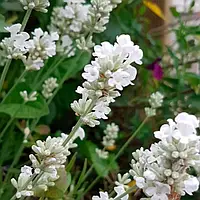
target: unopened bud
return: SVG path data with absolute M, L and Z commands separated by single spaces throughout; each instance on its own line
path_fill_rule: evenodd
M 179 173 L 177 172 L 172 172 L 172 178 L 176 179 L 179 178 Z
M 172 155 L 173 158 L 178 158 L 179 156 L 179 152 L 177 151 L 173 151 L 171 155 Z

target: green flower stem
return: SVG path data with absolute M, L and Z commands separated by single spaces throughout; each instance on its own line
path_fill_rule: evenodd
M 148 118 L 149 117 L 146 117 L 137 129 L 126 142 L 120 149 L 111 162 L 111 163 L 116 160 L 127 147 L 139 132 L 145 124 L 147 122 Z
M 137 129 L 126 142 L 120 149 L 118 153 L 116 155 L 111 161 L 108 166 L 109 167 L 121 154 L 130 143 L 139 132 L 146 122 L 147 122 L 148 118 L 149 117 L 146 117 Z M 99 181 L 101 177 L 99 174 L 96 179 L 91 183 L 85 191 L 84 190 L 83 197 L 96 183 L 97 181 L 98 183 L 98 179 Z
M 27 70 L 24 70 L 22 74 L 20 76 L 16 82 L 6 95 L 2 101 L 1 103 L 4 103 L 7 98 L 13 91 L 20 82 L 22 82 L 22 81 L 25 77 L 27 73 Z
M 8 71 L 11 63 L 12 61 L 12 59 L 8 59 L 2 73 L 0 81 L 0 93 L 2 91 L 3 85 Z
M 132 186 L 134 187 L 130 187 L 127 191 L 115 198 L 113 199 L 116 200 L 121 200 L 121 198 L 122 198 L 128 194 L 129 194 L 135 190 L 136 188 L 136 186 Z
M 22 22 L 22 26 L 20 30 L 20 32 L 23 32 L 26 26 L 31 14 L 32 10 L 33 9 L 28 9 L 26 12 L 26 13 Z
M 80 117 L 78 121 L 72 130 L 69 135 L 63 143 L 63 146 L 65 146 L 75 134 L 78 129 L 83 125 L 82 117 L 83 117 L 89 113 L 93 108 L 95 103 L 96 103 L 96 99 L 93 99 L 92 101 L 86 110 L 84 114 Z
M 96 183 L 98 183 L 101 178 L 101 176 L 97 176 L 87 188 L 88 189 L 85 189 L 82 195 L 83 198 L 85 195 L 86 194 L 94 187 Z
M 14 116 L 10 118 L 3 130 L 0 135 L 0 142 L 1 144 L 1 140 L 5 134 L 7 130 L 13 122 L 15 118 Z

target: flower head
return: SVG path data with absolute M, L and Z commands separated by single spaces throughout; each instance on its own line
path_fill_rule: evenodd
M 136 49 L 135 46 L 128 35 L 122 35 L 117 37 L 117 42 L 113 45 L 107 42 L 104 42 L 100 45 L 95 46 L 93 56 L 95 56 L 95 60 L 91 62 L 91 64 L 85 66 L 84 70 L 83 77 L 86 81 L 83 83 L 83 87 L 78 86 L 77 92 L 82 94 L 85 98 L 79 102 L 75 101 L 72 105 L 73 110 L 80 115 L 82 115 L 86 109 L 82 109 L 86 106 L 85 105 L 92 102 L 91 100 L 95 99 L 94 106 L 90 109 L 95 112 L 89 113 L 83 117 L 84 123 L 87 123 L 89 120 L 91 125 L 92 118 L 94 120 L 92 125 L 96 125 L 95 119 L 107 119 L 107 116 L 110 112 L 109 104 L 114 101 L 115 98 L 121 94 L 118 91 L 129 85 L 133 85 L 132 81 L 136 78 L 137 71 L 135 67 L 131 66 L 131 63 L 140 61 L 142 53 L 136 58 L 135 54 L 138 55 L 137 52 L 142 52 L 137 45 Z M 90 115 L 90 121 L 88 118 Z M 81 112 L 80 107 L 82 110 Z
M 26 10 L 31 9 L 35 9 L 37 11 L 43 12 L 45 13 L 49 10 L 45 9 L 50 6 L 50 4 L 49 0 L 20 0 L 21 4 L 22 4 L 24 9 Z
M 200 142 L 200 138 L 196 134 L 194 130 L 198 126 L 197 120 L 195 116 L 185 113 L 181 113 L 175 118 L 175 122 L 171 119 L 168 120 L 169 124 L 165 124 L 161 126 L 160 131 L 157 131 L 154 133 L 156 138 L 160 139 L 159 142 L 151 145 L 150 150 L 145 150 L 142 148 L 133 153 L 133 158 L 131 162 L 131 168 L 132 168 L 129 172 L 132 177 L 136 180 L 136 185 L 143 190 L 147 197 L 148 197 L 152 200 L 157 199 L 164 199 L 168 200 L 168 196 L 174 196 L 175 194 L 178 196 L 184 196 L 187 192 L 190 196 L 194 192 L 198 190 L 199 186 L 199 182 L 197 178 L 190 175 L 188 170 L 190 167 L 199 166 L 200 162 L 200 147 L 199 149 Z M 189 127 L 187 136 L 185 133 L 184 127 L 186 123 L 188 128 Z

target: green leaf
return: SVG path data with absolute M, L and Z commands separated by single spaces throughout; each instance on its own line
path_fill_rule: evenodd
M 195 5 L 195 0 L 191 0 L 193 1 L 190 3 L 190 5 L 189 9 L 191 10 Z
M 74 187 L 74 191 L 77 191 L 81 185 L 84 181 L 85 173 L 86 175 L 87 165 L 87 159 L 85 159 L 84 163 L 83 168 L 80 175 L 79 174 L 79 178 L 75 188 Z
M 193 86 L 198 86 L 200 83 L 200 76 L 197 74 L 189 72 L 187 72 L 184 74 L 184 78 L 188 81 L 188 83 Z
M 92 162 L 97 173 L 99 175 L 102 177 L 103 177 L 107 176 L 110 170 L 113 170 L 118 168 L 116 161 L 112 162 L 111 163 L 112 159 L 113 161 L 114 155 L 110 154 L 108 159 L 102 159 L 97 155 L 95 149 L 98 147 L 95 144 L 90 141 L 87 141 L 85 140 L 79 143 L 79 145 L 80 153 L 84 155 L 86 157 Z
M 0 32 L 3 32 L 1 33 L 6 32 L 8 32 L 3 28 L 7 26 L 5 22 L 5 17 L 4 16 L 0 14 Z
M 170 10 L 173 16 L 176 18 L 180 17 L 180 13 L 176 10 L 176 7 L 171 7 Z
M 68 164 L 67 163 L 66 170 L 67 172 L 71 171 L 71 170 L 75 163 L 77 155 L 77 151 L 73 156 Z
M 147 9 L 145 8 L 147 7 L 142 5 L 139 10 L 139 13 L 141 16 L 144 15 Z
M 37 100 L 33 102 L 28 102 L 25 104 L 23 104 L 23 100 L 21 96 L 20 95 L 20 91 L 28 90 L 26 91 L 31 92 L 30 88 L 24 83 L 21 83 L 16 86 L 16 87 L 6 99 L 5 99 L 4 103 L 0 104 L 0 113 L 5 113 L 11 116 L 11 117 L 20 118 L 26 118 L 28 119 L 41 117 L 46 115 L 49 113 L 49 109 L 47 104 L 43 97 L 40 95 L 37 96 Z
M 48 106 L 47 106 L 45 101 L 44 100 L 41 96 L 38 96 L 37 99 L 37 101 L 33 102 L 29 102 L 24 105 L 22 104 L 17 103 L 1 104 L 0 107 L 0 112 L 5 113 L 11 116 L 11 117 L 20 118 L 24 118 L 28 119 L 41 117 L 48 114 L 49 113 Z

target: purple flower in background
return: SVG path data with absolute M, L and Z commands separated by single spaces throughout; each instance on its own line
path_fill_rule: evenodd
M 152 71 L 153 73 L 153 77 L 158 80 L 161 80 L 163 77 L 163 70 L 159 63 L 161 60 L 161 58 L 157 58 L 154 62 L 147 66 L 147 69 Z

